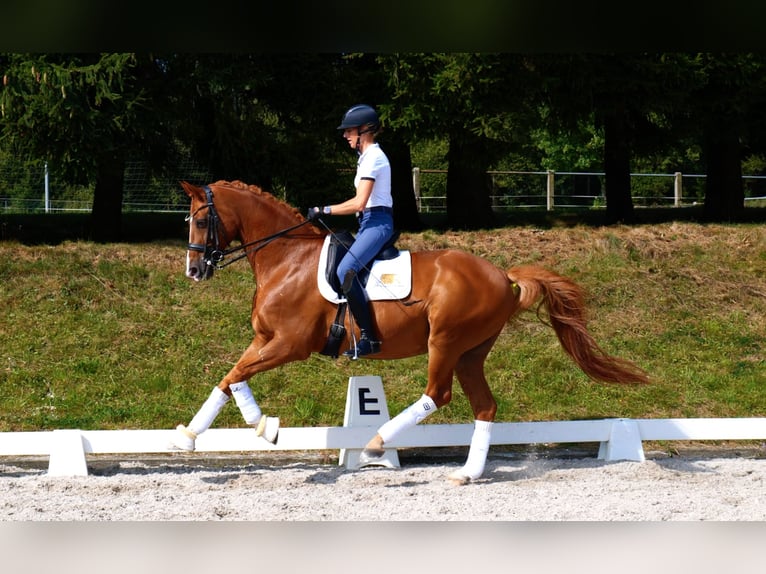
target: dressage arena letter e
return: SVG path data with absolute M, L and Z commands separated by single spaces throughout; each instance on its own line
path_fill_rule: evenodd
M 360 415 L 380 415 L 381 411 L 378 409 L 368 409 L 366 405 L 369 404 L 378 404 L 379 401 L 377 397 L 366 397 L 371 392 L 370 388 L 364 387 L 360 387 L 358 390 L 359 412 Z
M 350 376 L 346 398 L 346 404 L 344 422 L 344 427 L 364 427 L 364 434 L 374 434 L 374 429 L 390 420 L 382 379 L 378 376 Z M 360 467 L 360 456 L 363 449 L 341 449 L 340 453 L 339 464 L 351 469 L 356 469 Z M 399 468 L 399 462 L 396 448 L 389 448 L 385 453 L 381 460 L 377 461 L 379 466 L 385 466 L 391 468 Z

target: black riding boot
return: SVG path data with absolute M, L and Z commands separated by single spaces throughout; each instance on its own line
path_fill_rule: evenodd
M 351 312 L 360 329 L 361 334 L 355 349 L 353 348 L 343 353 L 346 356 L 355 359 L 361 356 L 373 354 L 380 352 L 380 341 L 373 340 L 373 333 L 372 320 L 369 307 L 369 302 L 364 289 L 358 279 L 353 272 L 349 272 L 346 277 L 342 286 Z

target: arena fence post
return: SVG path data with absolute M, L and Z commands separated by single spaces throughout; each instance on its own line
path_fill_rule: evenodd
M 62 429 L 64 430 L 53 430 L 51 436 L 51 447 L 48 471 L 48 475 L 53 476 L 88 476 L 88 471 L 82 434 L 80 430 Z
M 598 459 L 609 461 L 625 460 L 643 462 L 645 459 L 640 431 L 638 423 L 634 420 L 626 419 L 612 419 L 609 441 L 601 442 L 599 447 Z
M 344 427 L 369 427 L 371 439 L 379 427 L 390 419 L 381 376 L 357 376 L 349 378 L 344 419 Z M 356 469 L 359 465 L 359 459 L 362 449 L 340 449 L 339 465 L 344 465 L 349 469 Z M 393 449 L 387 449 L 379 464 L 391 468 L 400 468 L 397 449 Z

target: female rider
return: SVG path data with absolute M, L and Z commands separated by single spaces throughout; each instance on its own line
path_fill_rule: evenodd
M 376 110 L 367 105 L 355 105 L 346 112 L 338 128 L 348 143 L 359 155 L 354 183 L 355 195 L 342 203 L 310 208 L 307 217 L 313 221 L 322 215 L 340 215 L 357 214 L 359 226 L 355 241 L 338 266 L 337 275 L 351 312 L 360 329 L 360 338 L 356 343 L 355 349 L 350 349 L 343 354 L 354 359 L 361 356 L 379 353 L 381 342 L 375 338 L 367 295 L 357 276 L 360 270 L 369 264 L 394 233 L 393 220 L 390 165 L 386 155 L 375 140 L 381 126 Z

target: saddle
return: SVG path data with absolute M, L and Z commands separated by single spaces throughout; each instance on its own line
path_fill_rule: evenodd
M 407 298 L 411 290 L 411 268 L 410 251 L 400 250 L 394 245 L 401 234 L 397 231 L 381 249 L 370 264 L 365 266 L 357 275 L 365 289 L 369 300 L 392 300 Z M 354 235 L 345 229 L 328 235 L 322 248 L 317 273 L 317 282 L 320 293 L 329 301 L 338 305 L 338 309 L 324 348 L 321 354 L 337 358 L 339 349 L 346 335 L 344 323 L 347 303 L 337 276 L 337 267 L 355 240 Z
M 355 237 L 349 230 L 341 230 L 329 236 L 329 242 L 326 247 L 327 251 L 325 271 L 325 278 L 334 291 L 342 298 L 342 292 L 340 280 L 337 276 L 337 267 L 355 241 Z M 400 235 L 400 231 L 395 231 L 393 235 L 375 256 L 372 261 L 384 261 L 394 259 L 400 255 L 400 251 L 395 245 Z M 369 266 L 365 266 L 357 275 L 363 286 L 366 287 L 370 273 Z

